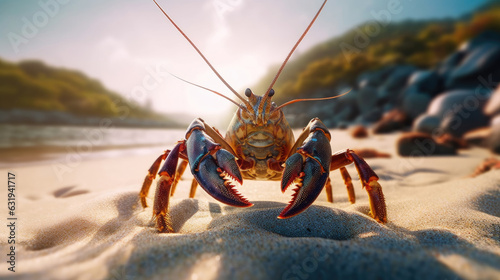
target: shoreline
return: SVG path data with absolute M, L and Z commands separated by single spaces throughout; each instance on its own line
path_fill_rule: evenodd
M 101 146 L 93 146 L 90 151 L 78 152 L 78 146 L 48 146 L 26 147 L 4 148 L 0 148 L 0 154 L 2 154 L 2 158 L 0 160 L 0 168 L 8 168 L 10 167 L 46 165 L 52 162 L 62 159 L 70 154 L 74 154 L 82 156 L 86 160 L 91 160 L 103 158 L 116 157 L 154 153 L 157 149 L 159 154 L 168 148 L 164 145 L 158 144 L 146 144 L 142 145 L 139 144 L 135 145 L 123 145 Z

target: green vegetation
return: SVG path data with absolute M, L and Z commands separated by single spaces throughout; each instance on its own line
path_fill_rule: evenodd
M 358 76 L 365 71 L 375 70 L 387 65 L 398 64 L 409 64 L 424 68 L 429 68 L 434 66 L 452 52 L 463 42 L 487 30 L 500 31 L 500 1 L 493 1 L 471 14 L 456 20 L 408 21 L 388 24 L 378 23 L 380 28 L 378 34 L 369 37 L 370 30 L 375 30 L 372 22 L 357 27 L 337 38 L 331 39 L 314 47 L 305 53 L 290 62 L 274 87 L 276 92 L 276 100 L 278 104 L 291 99 L 312 96 L 331 95 L 339 92 L 331 92 L 338 87 L 344 85 L 354 86 Z M 273 78 L 279 66 L 274 66 L 259 83 L 252 88 L 256 92 L 264 92 Z M 356 47 L 355 39 L 360 33 L 365 35 L 369 42 L 366 47 Z
M 44 111 L 58 111 L 68 113 L 77 117 L 98 117 L 121 118 L 141 120 L 157 121 L 163 123 L 171 123 L 166 117 L 129 101 L 120 95 L 107 89 L 98 81 L 90 78 L 79 72 L 71 70 L 51 67 L 39 61 L 23 61 L 17 64 L 0 60 L 0 96 L 3 101 L 0 105 L 0 110 L 18 109 Z

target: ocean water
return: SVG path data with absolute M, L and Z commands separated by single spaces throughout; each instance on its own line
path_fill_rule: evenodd
M 184 137 L 185 130 L 177 129 L 154 129 L 132 128 L 110 128 L 88 127 L 54 126 L 7 125 L 0 125 L 0 148 L 35 147 L 49 147 L 74 146 L 90 144 L 97 147 L 155 145 L 172 145 Z
M 87 159 L 107 157 L 112 157 L 135 154 L 143 154 L 154 153 L 159 154 L 165 150 L 173 148 L 176 142 L 184 138 L 186 130 L 180 129 L 155 129 L 133 128 L 112 128 L 61 126 L 6 125 L 0 125 L 0 167 L 6 167 L 29 163 L 38 163 L 64 157 L 69 153 L 79 152 L 86 155 Z

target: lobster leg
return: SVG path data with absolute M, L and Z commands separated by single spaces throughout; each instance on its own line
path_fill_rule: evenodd
M 168 155 L 170 152 L 170 150 L 167 150 L 161 155 L 156 159 L 148 171 L 148 173 L 145 178 L 140 192 L 139 195 L 142 207 L 146 209 L 147 205 L 146 198 L 149 192 L 149 190 L 153 180 L 155 179 L 161 163 Z
M 165 175 L 160 177 L 159 181 L 158 181 L 153 210 L 153 216 L 156 222 L 157 229 L 161 233 L 172 233 L 174 232 L 171 221 L 168 211 L 172 179 L 169 175 Z
M 330 170 L 341 168 L 341 172 L 349 192 L 350 187 L 349 182 L 350 177 L 347 172 L 342 170 L 343 166 L 354 163 L 363 186 L 366 190 L 368 194 L 370 206 L 370 215 L 376 220 L 381 223 L 386 223 L 387 221 L 386 205 L 382 189 L 378 181 L 379 178 L 369 165 L 360 157 L 354 152 L 348 149 L 347 150 L 338 152 L 332 155 L 331 160 Z M 350 200 L 354 197 L 354 192 L 348 196 Z
M 324 187 L 329 175 L 329 170 L 331 158 L 330 135 L 325 125 L 319 119 L 315 118 L 308 125 L 297 141 L 304 141 L 293 146 L 298 147 L 292 155 L 286 160 L 281 182 L 281 188 L 283 193 L 290 185 L 295 185 L 296 189 L 289 204 L 280 214 L 278 218 L 283 219 L 292 217 L 300 213 L 309 207 L 316 199 Z M 305 134 L 309 135 L 303 140 Z
M 352 184 L 352 180 L 346 168 L 341 166 L 340 170 L 342 177 L 348 193 L 348 199 L 351 204 L 355 204 L 355 194 L 354 189 Z M 325 185 L 325 190 L 327 197 L 327 201 L 331 203 L 335 202 L 334 201 L 333 198 L 332 189 L 332 185 L 330 177 L 328 177 L 328 178 Z
M 193 178 L 190 190 L 189 198 L 194 198 L 198 184 L 198 183 L 195 178 L 194 180 Z
M 174 180 L 172 184 L 171 195 L 172 196 L 174 195 L 176 188 L 176 187 L 182 176 L 186 168 L 188 163 L 186 160 L 182 160 L 180 164 L 178 165 Z
M 330 177 L 328 177 L 325 185 L 325 189 L 327 196 L 327 201 L 331 203 L 333 203 L 333 199 L 332 188 L 331 181 Z
M 185 149 L 185 144 L 181 142 L 176 145 L 172 150 L 167 157 L 165 162 L 158 174 L 161 176 L 158 182 L 155 197 L 153 209 L 153 216 L 156 221 L 157 229 L 162 233 L 169 232 L 173 232 L 172 224 L 169 216 L 168 211 L 170 196 L 171 188 L 175 177 L 179 155 L 179 152 Z
M 353 187 L 352 180 L 346 168 L 345 167 L 341 167 L 340 170 L 345 185 L 347 190 L 348 195 L 348 199 L 351 204 L 354 204 L 356 199 L 355 196 L 355 192 Z

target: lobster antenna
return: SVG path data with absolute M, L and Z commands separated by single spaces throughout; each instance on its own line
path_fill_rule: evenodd
M 327 1 L 328 0 L 325 0 L 313 19 L 312 20 L 308 26 L 305 31 L 296 43 L 292 49 L 279 69 L 275 77 L 267 90 L 259 107 L 258 111 L 261 112 L 265 103 L 269 97 L 269 93 L 273 87 L 276 82 L 289 59 L 300 43 L 314 23 L 317 18 L 321 12 Z
M 220 93 L 210 89 L 194 83 L 190 82 L 179 77 L 171 73 L 169 73 L 169 74 L 178 79 L 182 81 L 192 85 L 198 87 L 216 94 L 228 100 L 233 103 L 240 108 L 244 110 L 247 109 L 233 100 L 226 96 Z
M 328 100 L 332 99 L 339 98 L 346 95 L 353 90 L 351 88 L 350 90 L 340 95 L 330 97 L 320 98 L 301 99 L 298 99 L 292 100 L 281 105 L 273 110 L 274 111 L 276 111 L 284 107 L 294 103 L 306 101 L 313 101 Z
M 243 101 L 243 102 L 247 107 L 251 108 L 250 104 L 240 95 L 227 83 L 217 71 L 211 64 L 208 60 L 197 47 L 190 39 L 180 28 L 168 15 L 157 2 L 158 1 L 154 0 L 153 1 L 156 5 L 168 19 L 174 26 L 183 36 L 193 47 L 203 59 L 212 70 L 217 76 L 239 99 Z

